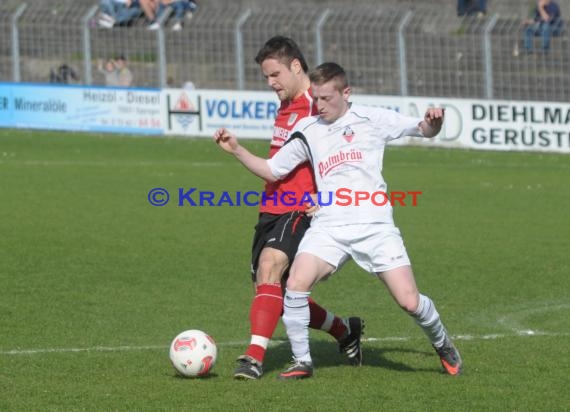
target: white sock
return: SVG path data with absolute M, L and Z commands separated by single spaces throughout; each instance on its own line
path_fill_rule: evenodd
M 428 338 L 435 347 L 440 347 L 443 345 L 446 335 L 446 331 L 440 319 L 439 313 L 438 313 L 432 300 L 427 296 L 420 294 L 418 307 L 415 312 L 410 314 L 422 329 Z
M 309 343 L 309 331 L 308 327 L 310 320 L 310 313 L 308 301 L 310 292 L 296 292 L 286 289 L 284 300 L 284 313 L 282 317 L 292 349 L 294 357 L 298 360 L 311 362 Z

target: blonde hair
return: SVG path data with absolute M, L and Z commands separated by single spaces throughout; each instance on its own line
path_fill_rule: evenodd
M 327 62 L 320 65 L 313 69 L 309 75 L 310 80 L 313 84 L 317 85 L 321 85 L 328 82 L 333 81 L 335 82 L 336 89 L 342 92 L 348 86 L 348 82 L 346 72 L 339 64 L 331 62 Z

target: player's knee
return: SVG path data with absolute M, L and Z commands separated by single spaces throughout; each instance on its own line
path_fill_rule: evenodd
M 261 260 L 259 263 L 256 276 L 257 283 L 276 283 L 280 281 L 283 273 L 287 267 L 273 260 L 267 259 L 265 260 Z
M 266 271 L 258 270 L 256 277 L 256 283 L 259 284 L 273 284 L 278 283 L 282 280 L 280 274 L 272 271 Z
M 419 302 L 418 297 L 417 295 L 411 295 L 407 296 L 403 299 L 399 300 L 398 303 L 402 309 L 408 313 L 414 313 L 417 311 Z
M 311 285 L 307 281 L 307 277 L 299 276 L 299 272 L 293 269 L 290 272 L 289 277 L 286 285 L 287 289 L 294 291 L 309 291 Z

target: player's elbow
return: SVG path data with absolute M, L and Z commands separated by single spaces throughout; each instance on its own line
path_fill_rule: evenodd
M 266 182 L 271 183 L 273 183 L 279 180 L 277 177 L 276 177 L 271 173 L 267 174 L 265 177 Z

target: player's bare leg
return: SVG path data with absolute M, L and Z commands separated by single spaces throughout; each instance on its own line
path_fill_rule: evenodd
M 432 344 L 439 356 L 445 372 L 451 375 L 459 375 L 462 370 L 462 361 L 459 353 L 453 344 L 443 324 L 432 300 L 428 297 L 419 293 L 415 281 L 411 267 L 408 265 L 399 267 L 388 271 L 376 274 L 380 280 L 384 282 L 394 299 L 400 306 L 400 307 L 411 315 L 422 329 Z

